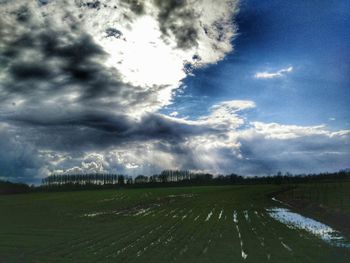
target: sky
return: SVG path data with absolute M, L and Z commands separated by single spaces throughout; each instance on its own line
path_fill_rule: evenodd
M 90 173 L 120 173 L 134 176 L 140 174 L 151 175 L 166 169 L 180 169 L 217 174 L 236 173 L 247 176 L 273 175 L 278 172 L 305 173 L 331 172 L 350 167 L 350 118 L 349 113 L 350 85 L 350 2 L 345 0 L 334 1 L 298 0 L 294 1 L 222 0 L 77 0 L 73 1 L 43 0 L 0 0 L 0 179 L 37 183 L 49 174 Z

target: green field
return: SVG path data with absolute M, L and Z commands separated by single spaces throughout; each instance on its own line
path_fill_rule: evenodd
M 335 212 L 339 211 L 344 212 L 350 215 L 350 182 L 334 182 L 330 183 L 318 183 L 300 184 L 294 189 L 285 193 L 284 197 L 289 198 L 301 200 L 305 200 L 322 205 Z
M 217 262 L 350 262 L 350 248 L 335 246 L 302 229 L 293 229 L 271 217 L 266 209 L 284 206 L 268 197 L 267 194 L 280 190 L 280 186 L 267 186 L 221 186 L 170 188 L 154 188 L 43 193 L 0 196 L 0 262 Z

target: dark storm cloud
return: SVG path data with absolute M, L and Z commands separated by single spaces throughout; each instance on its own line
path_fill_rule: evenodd
M 142 0 L 123 0 L 120 2 L 127 4 L 132 11 L 137 14 L 140 15 L 144 14 L 145 10 L 145 7 Z
M 29 63 L 14 63 L 9 69 L 9 74 L 15 79 L 21 81 L 21 80 L 38 79 L 46 78 L 50 77 L 51 73 L 50 69 L 44 66 L 45 65 L 40 65 Z
M 41 5 L 45 5 L 50 1 L 48 0 L 38 0 L 40 6 Z
M 69 81 L 83 81 L 95 77 L 95 74 L 104 69 L 97 63 L 90 60 L 98 57 L 102 58 L 105 54 L 103 50 L 93 42 L 92 38 L 88 35 L 83 35 L 76 37 L 65 38 L 66 32 L 60 32 L 47 30 L 41 32 L 24 34 L 16 37 L 7 43 L 6 49 L 1 51 L 2 59 L 7 62 L 8 70 L 14 79 L 12 80 L 24 81 L 31 78 L 46 81 L 51 81 L 47 77 L 49 72 L 57 73 L 69 77 Z M 32 50 L 38 53 L 42 56 L 39 60 L 33 54 L 33 57 L 29 57 L 27 61 L 21 61 L 24 51 Z M 49 62 L 56 59 L 58 63 L 55 65 L 50 65 Z
M 31 80 L 39 82 L 43 82 L 47 83 L 47 92 L 58 90 L 57 88 L 71 84 L 78 83 L 82 84 L 83 81 L 93 81 L 102 69 L 98 64 L 90 61 L 93 58 L 105 54 L 92 40 L 88 35 L 84 35 L 77 38 L 71 38 L 68 43 L 64 43 L 63 38 L 64 32 L 43 31 L 38 33 L 27 33 L 14 38 L 9 41 L 4 49 L 0 51 L 1 60 L 5 61 L 5 67 L 7 66 L 8 77 L 7 82 L 4 86 L 5 90 L 10 93 L 33 92 L 40 88 L 39 85 L 32 85 Z M 34 53 L 28 55 L 29 57 L 25 59 L 23 58 L 28 50 Z M 56 82 L 54 77 L 62 77 L 63 81 Z
M 92 39 L 88 34 L 71 35 L 66 32 L 59 32 L 47 29 L 18 35 L 11 38 L 0 54 L 1 58 L 5 63 L 8 76 L 3 86 L 3 91 L 9 95 L 26 96 L 26 107 L 13 113 L 2 116 L 3 120 L 32 128 L 37 127 L 44 134 L 52 134 L 59 139 L 59 144 L 77 147 L 84 145 L 106 145 L 115 144 L 121 141 L 159 139 L 167 139 L 174 140 L 186 135 L 195 133 L 197 129 L 184 124 L 177 123 L 156 114 L 145 115 L 140 122 L 133 121 L 121 112 L 121 104 L 131 106 L 147 101 L 152 102 L 152 93 L 122 82 L 119 78 L 117 71 L 107 68 L 101 64 L 106 54 Z M 73 104 L 47 106 L 44 102 L 55 96 L 60 96 L 75 90 L 80 97 Z M 24 52 L 29 50 L 38 55 L 30 55 L 24 62 L 22 58 Z M 114 106 L 117 114 L 111 114 L 104 110 L 110 106 Z M 116 97 L 117 101 L 107 102 L 104 99 Z M 48 143 L 51 141 L 47 135 L 42 135 L 48 139 L 39 141 Z M 110 30 L 113 36 L 120 32 L 116 30 Z M 92 111 L 91 107 L 99 107 Z M 58 148 L 53 144 L 51 148 Z M 41 56 L 38 60 L 36 56 Z
M 113 28 L 108 28 L 107 27 L 106 32 L 107 37 L 111 37 L 120 38 L 122 36 L 122 32 L 120 30 Z
M 131 142 L 141 142 L 153 140 L 162 140 L 176 144 L 184 141 L 186 137 L 216 131 L 212 128 L 203 126 L 195 126 L 175 121 L 158 114 L 151 114 L 145 115 L 141 120 L 136 121 L 124 115 L 113 115 L 107 112 L 97 111 L 90 112 L 86 111 L 80 112 L 65 111 L 58 114 L 54 112 L 41 113 L 38 111 L 8 116 L 1 121 L 23 128 L 22 136 L 27 137 L 36 145 L 48 149 L 67 151 L 100 150 L 112 146 L 125 145 Z
M 164 35 L 168 35 L 170 33 L 174 34 L 179 48 L 190 48 L 197 45 L 197 41 L 198 35 L 197 28 L 194 27 L 194 23 L 196 16 L 192 6 L 188 6 L 186 0 L 155 0 L 155 5 L 159 8 L 159 12 L 158 19 L 161 31 Z M 178 22 L 181 21 L 181 23 Z
M 80 7 L 86 7 L 92 9 L 100 9 L 101 5 L 101 2 L 97 0 L 95 1 L 76 1 L 76 5 Z
M 120 80 L 119 74 L 116 70 L 105 67 L 101 62 L 105 59 L 106 53 L 94 42 L 90 36 L 86 34 L 72 35 L 68 32 L 61 32 L 48 29 L 34 31 L 29 33 L 12 36 L 5 44 L 5 48 L 0 51 L 0 60 L 4 62 L 2 71 L 7 73 L 7 78 L 2 84 L 3 100 L 15 95 L 26 96 L 27 103 L 32 101 L 43 103 L 47 100 L 55 96 L 59 96 L 72 92 L 76 92 L 79 98 L 78 104 L 65 106 L 83 107 L 99 106 L 106 107 L 112 105 L 116 107 L 127 104 L 132 105 L 142 101 L 148 102 L 152 103 L 152 93 L 131 85 Z M 107 98 L 116 98 L 108 103 L 103 99 Z M 31 51 L 33 54 L 26 54 Z
M 172 121 L 158 114 L 149 114 L 136 121 L 127 114 L 140 108 L 151 106 L 157 102 L 152 88 L 147 90 L 125 83 L 121 79 L 117 70 L 109 68 L 103 65 L 106 55 L 103 49 L 93 41 L 92 37 L 78 30 L 80 24 L 73 21 L 68 29 L 61 29 L 53 28 L 48 24 L 43 28 L 35 22 L 30 10 L 24 6 L 20 8 L 15 15 L 20 18 L 20 23 L 26 21 L 26 27 L 30 30 L 17 30 L 14 26 L 12 31 L 7 28 L 0 28 L 1 38 L 0 60 L 2 64 L 0 68 L 0 72 L 7 77 L 2 79 L 0 85 L 0 92 L 2 104 L 0 114 L 0 122 L 9 124 L 12 130 L 1 137 L 1 156 L 22 145 L 25 149 L 30 149 L 19 154 L 14 152 L 1 160 L 1 169 L 10 173 L 3 176 L 14 177 L 20 175 L 34 177 L 43 164 L 38 157 L 38 149 L 64 151 L 73 156 L 80 151 L 88 150 L 93 151 L 126 144 L 137 141 L 141 142 L 149 140 L 168 140 L 176 143 L 185 136 L 198 133 L 198 129 L 182 123 Z M 109 29 L 106 33 L 117 38 L 122 33 L 115 29 Z M 86 3 L 89 8 L 100 8 L 99 1 Z M 21 137 L 20 143 L 9 138 Z
M 0 154 L 0 179 L 10 180 L 15 181 L 21 181 L 32 182 L 36 180 L 32 179 L 39 174 L 37 173 L 44 164 L 44 161 L 38 157 L 38 153 L 36 149 L 31 145 L 26 142 L 22 137 L 16 136 L 11 132 L 4 130 L 3 131 L 0 126 L 0 147 L 1 145 Z

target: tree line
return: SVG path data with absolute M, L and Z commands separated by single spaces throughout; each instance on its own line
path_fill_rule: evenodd
M 29 185 L 22 183 L 15 183 L 7 181 L 0 180 L 0 194 L 12 194 L 29 192 L 31 191 L 31 187 Z
M 122 175 L 114 174 L 96 173 L 94 174 L 53 174 L 47 177 L 42 179 L 42 186 L 57 186 L 70 184 L 87 185 L 106 185 L 121 184 L 130 183 L 129 180 L 133 178 Z
M 295 183 L 304 183 L 318 181 L 350 180 L 350 170 L 344 170 L 334 173 L 304 174 L 294 175 L 288 172 L 283 175 L 280 171 L 276 175 L 257 177 L 245 177 L 234 173 L 226 175 L 221 175 L 215 176 L 209 173 L 204 173 L 192 172 L 185 170 L 165 170 L 160 173 L 151 176 L 139 175 L 134 178 L 126 175 L 108 174 L 54 174 L 47 177 L 42 180 L 42 186 L 50 187 L 51 186 L 76 185 L 84 186 L 95 185 L 101 186 L 106 185 L 161 185 L 168 184 L 166 185 L 207 184 L 272 184 Z
M 38 191 L 64 191 L 69 190 L 92 189 L 123 187 L 156 187 L 179 186 L 214 185 L 254 184 L 290 184 L 307 183 L 330 182 L 335 182 L 350 181 L 350 169 L 332 173 L 306 174 L 302 174 L 294 175 L 290 173 L 284 173 L 279 172 L 275 175 L 259 177 L 246 177 L 233 173 L 226 175 L 219 175 L 215 176 L 209 173 L 201 173 L 184 170 L 165 170 L 160 173 L 151 176 L 139 175 L 135 177 L 119 174 L 95 173 L 97 174 L 54 174 L 42 179 L 42 184 L 39 186 L 29 186 L 23 183 L 16 183 L 0 180 L 0 194 L 20 193 Z

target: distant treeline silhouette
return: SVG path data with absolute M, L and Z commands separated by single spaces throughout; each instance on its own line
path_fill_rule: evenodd
M 120 184 L 131 183 L 128 181 L 133 179 L 123 175 L 111 174 L 103 174 L 97 173 L 95 174 L 53 174 L 47 177 L 42 179 L 42 185 L 50 186 L 55 185 L 77 184 L 82 185 L 107 185 Z
M 7 181 L 4 181 L 0 180 L 0 194 L 12 194 L 28 192 L 31 190 L 31 187 L 26 184 L 22 183 L 15 183 Z
M 158 174 L 150 176 L 139 175 L 134 178 L 130 176 L 118 174 L 97 173 L 93 174 L 54 174 L 42 179 L 42 185 L 38 186 L 29 186 L 23 183 L 16 183 L 0 180 L 0 194 L 7 194 L 31 192 L 42 191 L 59 191 L 89 189 L 99 189 L 119 187 L 156 187 L 179 186 L 214 185 L 254 184 L 290 184 L 307 183 L 330 182 L 337 182 L 350 181 L 350 169 L 332 173 L 304 174 L 294 175 L 290 173 L 283 174 L 279 171 L 276 175 L 259 177 L 246 177 L 232 173 L 228 175 L 221 175 L 215 176 L 209 173 L 197 173 L 188 171 L 174 170 L 165 170 Z
M 302 183 L 318 181 L 350 180 L 350 170 L 344 170 L 333 173 L 307 174 L 294 175 L 289 173 L 282 174 L 280 171 L 276 175 L 259 177 L 245 177 L 233 173 L 228 175 L 222 175 L 214 176 L 209 173 L 196 173 L 188 171 L 176 170 L 165 170 L 158 174 L 150 176 L 139 175 L 134 178 L 125 175 L 109 174 L 54 174 L 43 179 L 42 182 L 42 186 L 47 187 L 54 187 L 68 185 L 90 186 L 93 185 L 101 186 L 108 185 L 117 185 L 121 186 L 130 185 L 146 185 L 150 186 L 155 185 L 181 185 L 224 184 L 272 184 L 295 183 Z

